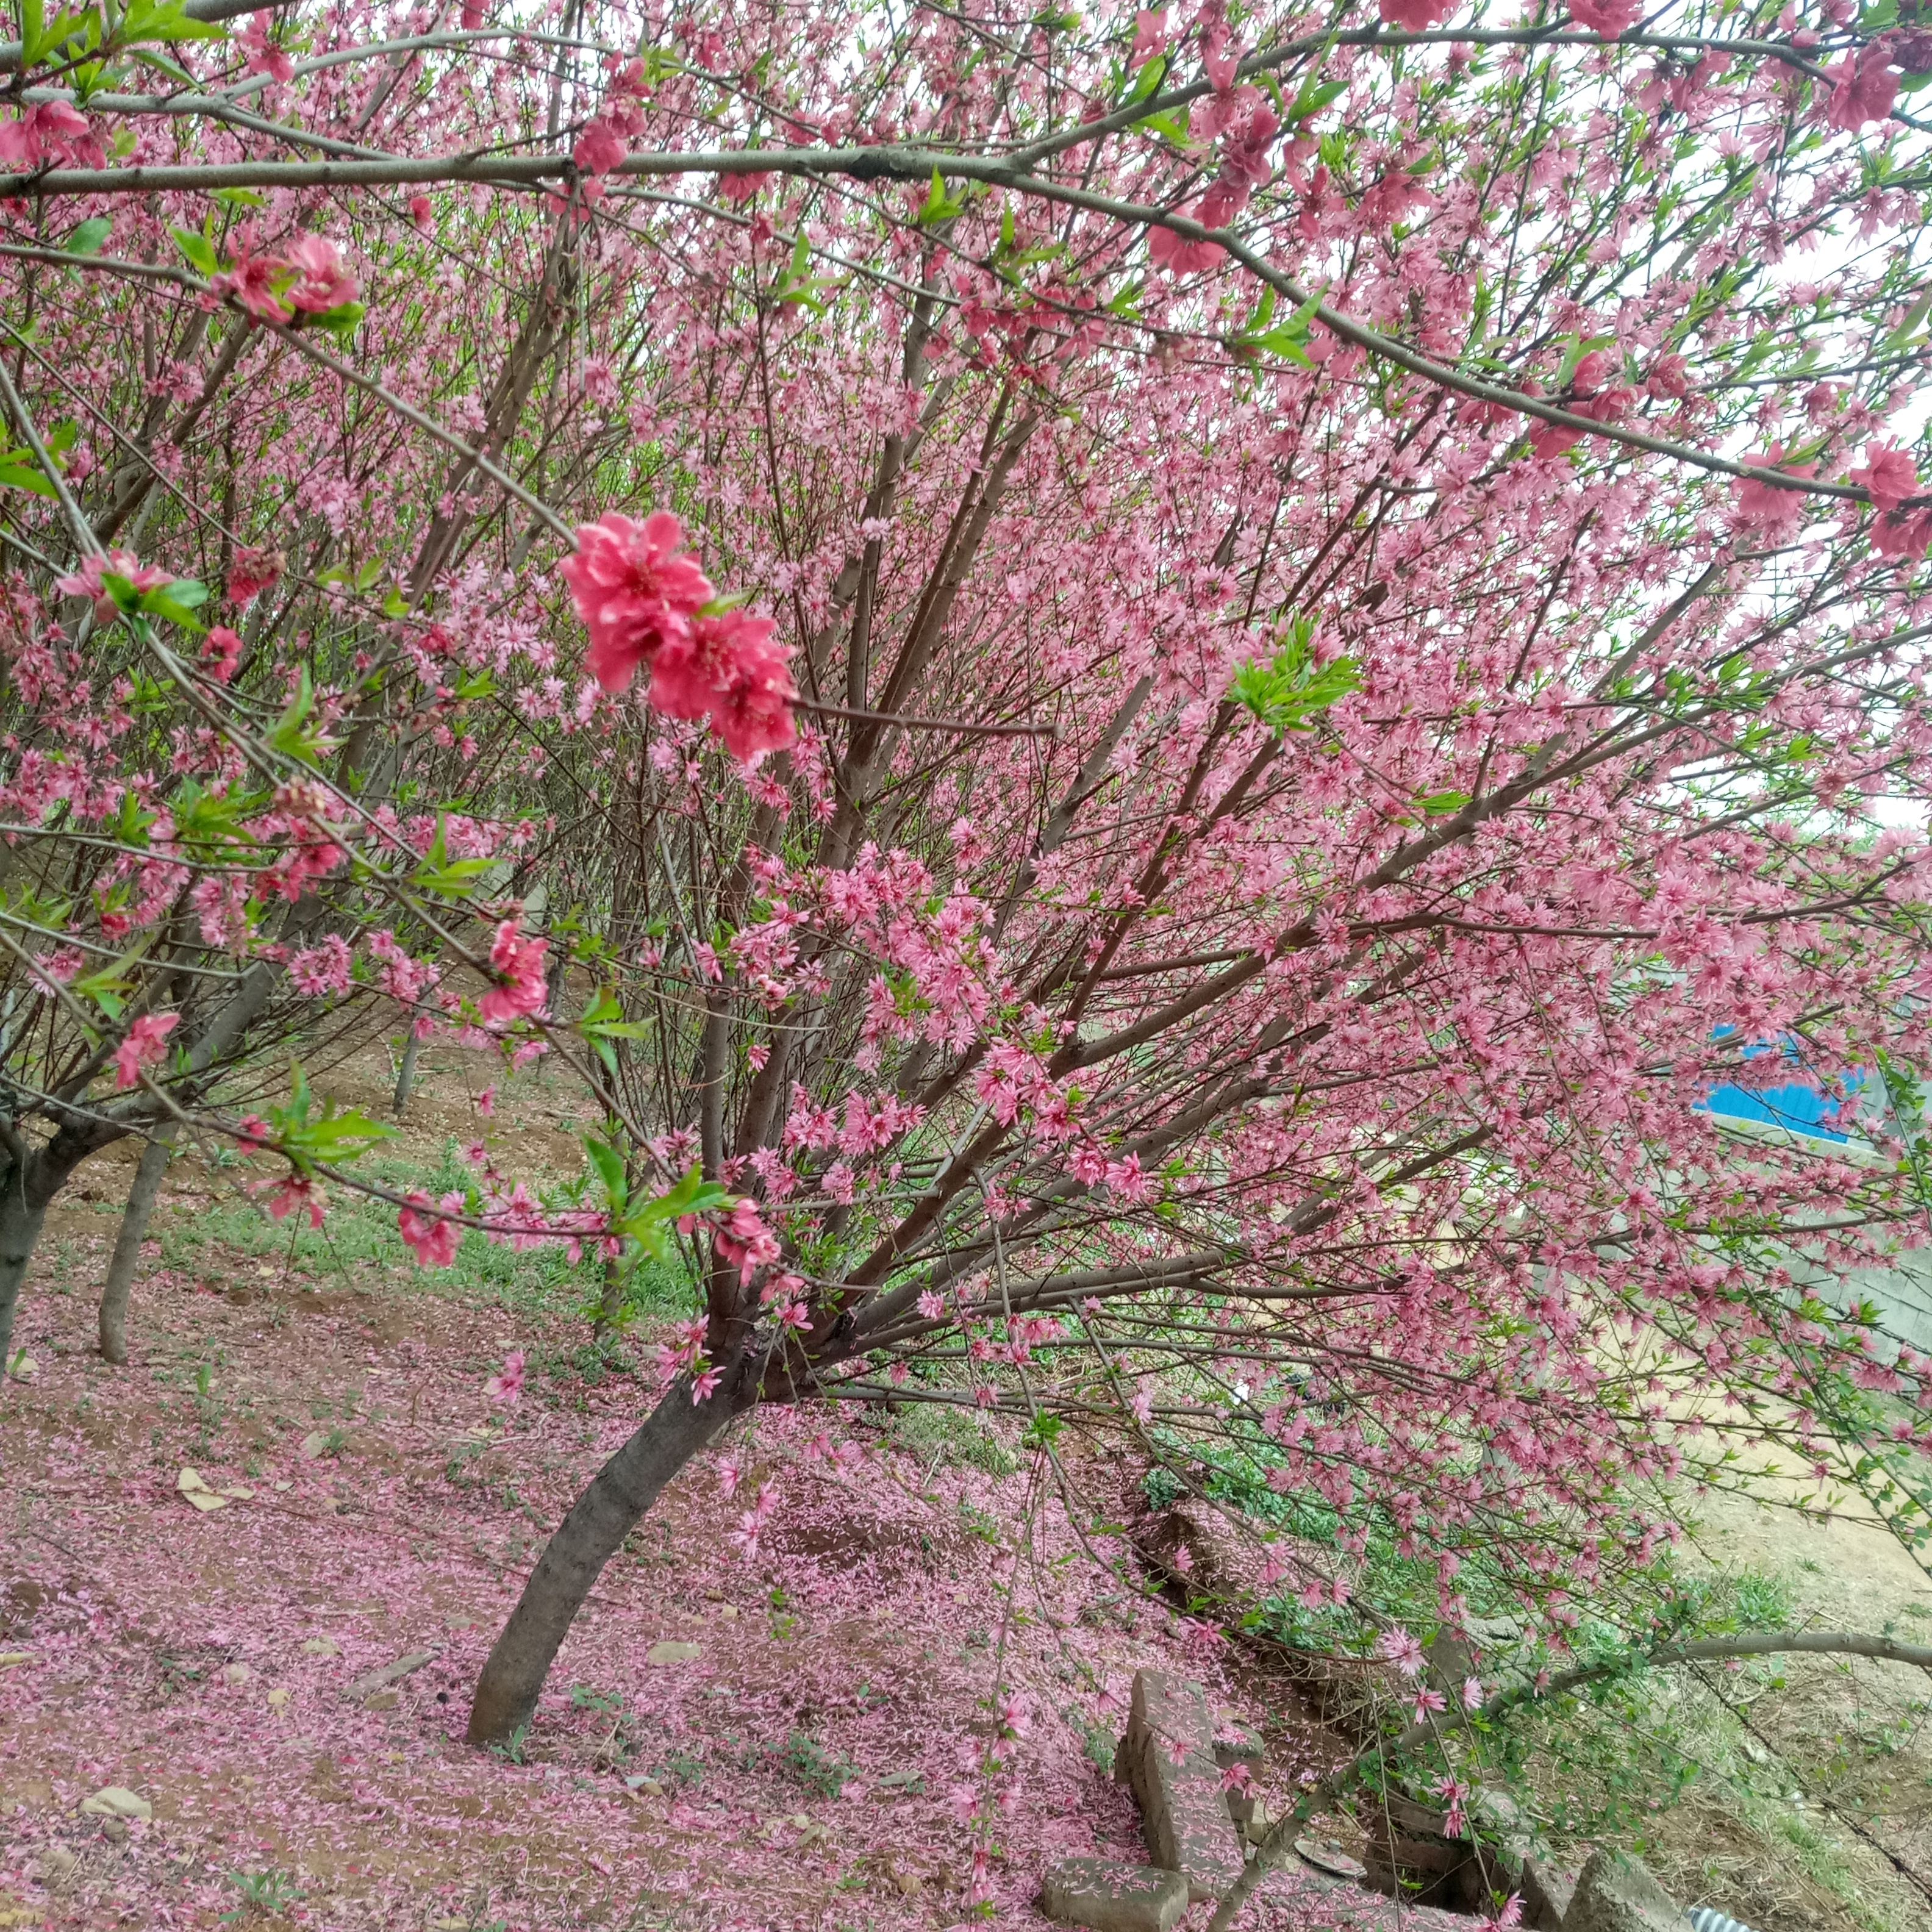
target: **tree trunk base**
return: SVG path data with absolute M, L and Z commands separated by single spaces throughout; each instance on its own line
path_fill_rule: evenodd
M 728 1374 L 708 1402 L 694 1406 L 687 1380 L 675 1382 L 650 1415 L 594 1477 L 546 1546 L 484 1665 L 472 1701 L 466 1733 L 468 1742 L 482 1745 L 506 1742 L 530 1722 L 557 1651 L 605 1564 L 672 1479 L 730 1418 L 733 1376 Z

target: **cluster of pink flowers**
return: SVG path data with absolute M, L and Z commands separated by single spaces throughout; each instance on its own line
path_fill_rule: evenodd
M 71 166 L 100 169 L 106 165 L 106 154 L 92 122 L 70 105 L 62 101 L 46 101 L 29 105 L 20 116 L 0 122 L 0 162 L 15 170 L 36 170 L 51 166 Z
M 1884 557 L 1914 560 L 1924 557 L 1932 540 L 1932 506 L 1909 510 L 1907 502 L 1919 489 L 1916 466 L 1907 453 L 1894 446 L 1874 443 L 1868 446 L 1866 465 L 1849 471 L 1849 481 L 1866 488 L 1876 513 L 1870 532 L 1874 551 Z
M 505 977 L 503 983 L 491 988 L 480 1000 L 478 1010 L 485 1026 L 495 1028 L 508 1025 L 518 1018 L 542 1013 L 546 1002 L 547 939 L 522 938 L 514 920 L 506 920 L 499 925 L 489 956 L 490 965 Z
M 173 580 L 170 573 L 158 566 L 142 565 L 132 553 L 117 548 L 104 554 L 92 554 L 83 560 L 76 572 L 56 579 L 55 588 L 63 595 L 91 597 L 98 622 L 110 622 L 118 614 L 118 607 L 104 584 L 104 578 L 110 574 L 126 580 L 139 594 L 164 586 Z
M 790 706 L 797 696 L 772 620 L 736 609 L 717 609 L 717 594 L 686 545 L 686 532 L 676 516 L 659 511 L 640 524 L 616 512 L 578 530 L 579 550 L 560 566 L 590 637 L 588 668 L 606 692 L 626 689 L 641 665 L 650 670 L 649 702 L 666 716 L 695 722 L 706 718 L 734 756 L 748 764 L 793 742 L 795 734 Z
M 180 1022 L 179 1013 L 145 1014 L 135 1019 L 117 1047 L 115 1054 L 117 1089 L 124 1090 L 135 1087 L 143 1070 L 160 1064 L 166 1055 L 166 1038 Z
M 612 56 L 605 58 L 609 80 L 605 96 L 597 115 L 586 124 L 573 146 L 572 159 L 578 170 L 592 181 L 586 198 L 594 199 L 598 178 L 618 167 L 628 152 L 632 143 L 644 130 L 646 83 L 641 62 Z
M 334 243 L 319 236 L 304 234 L 291 242 L 280 255 L 262 253 L 254 224 L 239 228 L 232 239 L 230 265 L 211 279 L 211 293 L 218 298 L 231 298 L 259 321 L 278 325 L 290 322 L 297 314 L 325 314 L 355 300 L 358 289 Z
M 398 1227 L 402 1239 L 413 1252 L 418 1264 L 429 1268 L 453 1265 L 462 1239 L 463 1227 L 450 1216 L 464 1213 L 467 1198 L 461 1190 L 447 1192 L 437 1204 L 440 1213 L 429 1212 L 432 1204 L 427 1194 L 414 1190 L 406 1197 L 409 1204 L 398 1210 Z

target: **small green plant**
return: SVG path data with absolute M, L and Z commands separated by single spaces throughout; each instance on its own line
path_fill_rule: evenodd
M 857 1773 L 855 1767 L 847 1760 L 831 1751 L 807 1732 L 794 1730 L 772 1754 L 779 1767 L 806 1790 L 819 1796 L 834 1798 Z
M 530 1726 L 527 1720 L 516 1727 L 508 1739 L 500 1743 L 493 1743 L 488 1747 L 492 1754 L 504 1761 L 520 1766 L 525 1761 L 524 1752 Z
M 291 1874 L 272 1869 L 254 1874 L 233 1871 L 226 1875 L 230 1882 L 242 1892 L 242 1902 L 230 1911 L 219 1916 L 221 1924 L 236 1923 L 252 1913 L 267 1916 L 280 1916 L 291 1904 L 304 1896 Z

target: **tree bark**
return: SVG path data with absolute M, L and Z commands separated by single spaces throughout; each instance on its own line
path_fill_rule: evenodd
M 412 1022 L 407 1034 L 394 1094 L 393 1112 L 395 1118 L 402 1118 L 412 1090 L 420 1040 Z
M 160 1125 L 148 1140 L 136 1170 L 108 1270 L 99 1310 L 99 1345 L 100 1354 L 112 1364 L 122 1365 L 127 1360 L 126 1313 L 133 1280 L 152 1210 L 171 1156 L 176 1124 L 171 1120 Z
M 478 1745 L 506 1741 L 530 1719 L 557 1650 L 604 1565 L 671 1480 L 730 1418 L 736 1374 L 728 1372 L 708 1402 L 694 1405 L 688 1380 L 682 1377 L 671 1386 L 650 1415 L 598 1472 L 550 1539 L 485 1663 L 474 1695 L 467 1729 L 468 1742 Z

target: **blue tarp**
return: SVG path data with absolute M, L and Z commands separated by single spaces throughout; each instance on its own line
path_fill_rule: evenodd
M 1835 1111 L 1838 1104 L 1803 1081 L 1754 1090 L 1730 1083 L 1715 1087 L 1699 1108 L 1716 1115 L 1772 1124 L 1793 1132 L 1843 1143 L 1850 1138 L 1845 1132 L 1822 1125 L 1827 1111 Z M 1788 1039 L 1778 1042 L 1756 1042 L 1744 1048 L 1744 1058 L 1751 1060 L 1774 1051 L 1795 1065 L 1801 1064 L 1798 1043 Z M 1855 1092 L 1864 1085 L 1864 1076 L 1862 1070 L 1855 1070 L 1845 1082 L 1848 1091 Z M 1714 1029 L 1713 1037 L 1721 1040 L 1735 1030 L 1728 1026 Z

